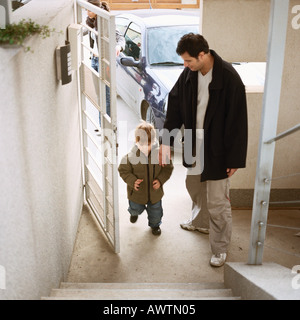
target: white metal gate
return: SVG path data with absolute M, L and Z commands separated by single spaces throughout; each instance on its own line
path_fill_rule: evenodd
M 80 0 L 76 0 L 76 15 L 77 23 L 82 25 L 81 32 L 81 45 L 80 86 L 82 133 L 85 197 L 96 221 L 103 230 L 116 253 L 120 252 L 119 235 L 118 186 L 117 157 L 117 126 L 116 103 L 116 58 L 115 19 L 113 15 L 85 1 Z M 86 24 L 87 9 L 97 14 L 97 28 L 98 32 L 93 28 L 88 27 Z M 98 57 L 99 65 L 98 73 L 91 65 L 91 58 Z M 94 45 L 94 49 L 90 48 L 89 37 L 91 34 L 95 38 Z M 107 108 L 107 103 L 110 108 L 110 113 Z

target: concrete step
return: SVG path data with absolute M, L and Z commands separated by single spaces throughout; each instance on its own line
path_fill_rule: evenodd
M 192 283 L 82 283 L 62 282 L 60 285 L 60 289 L 185 289 L 192 290 L 215 289 L 225 289 L 225 286 L 223 282 L 214 282 Z
M 231 289 L 226 289 L 223 283 L 138 283 L 62 283 L 61 288 L 52 290 L 50 296 L 51 297 L 43 297 L 42 300 L 204 300 L 208 299 L 219 300 L 237 300 L 241 298 L 237 297 L 233 297 Z

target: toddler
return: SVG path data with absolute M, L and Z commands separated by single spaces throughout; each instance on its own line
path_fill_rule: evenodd
M 172 162 L 163 167 L 158 164 L 158 157 L 159 147 L 156 141 L 155 128 L 150 124 L 144 121 L 135 129 L 135 144 L 131 151 L 126 155 L 122 159 L 118 169 L 121 177 L 127 185 L 127 193 L 129 204 L 130 222 L 135 223 L 142 212 L 146 209 L 148 216 L 148 224 L 152 229 L 153 235 L 160 235 L 161 231 L 160 227 L 163 214 L 162 204 L 163 190 L 163 185 L 170 177 L 173 170 L 173 166 Z

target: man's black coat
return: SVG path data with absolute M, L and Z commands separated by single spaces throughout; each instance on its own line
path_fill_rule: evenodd
M 227 178 L 226 168 L 244 168 L 246 164 L 247 142 L 248 131 L 247 120 L 247 105 L 246 100 L 245 87 L 240 77 L 232 65 L 221 59 L 212 49 L 210 52 L 214 58 L 212 80 L 209 86 L 209 100 L 204 121 L 204 169 L 201 175 L 201 181 L 212 180 L 217 180 Z M 192 129 L 193 143 L 194 149 L 195 147 L 197 104 L 198 80 L 198 71 L 192 71 L 188 68 L 185 68 L 172 89 L 169 94 L 167 114 L 164 128 L 171 131 L 184 125 L 184 129 Z M 163 144 L 168 144 L 163 134 Z

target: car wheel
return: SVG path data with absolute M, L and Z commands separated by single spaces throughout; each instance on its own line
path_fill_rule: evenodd
M 144 120 L 149 123 L 153 125 L 154 127 L 155 128 L 156 128 L 155 121 L 155 117 L 152 109 L 149 105 L 146 111 L 145 118 Z

